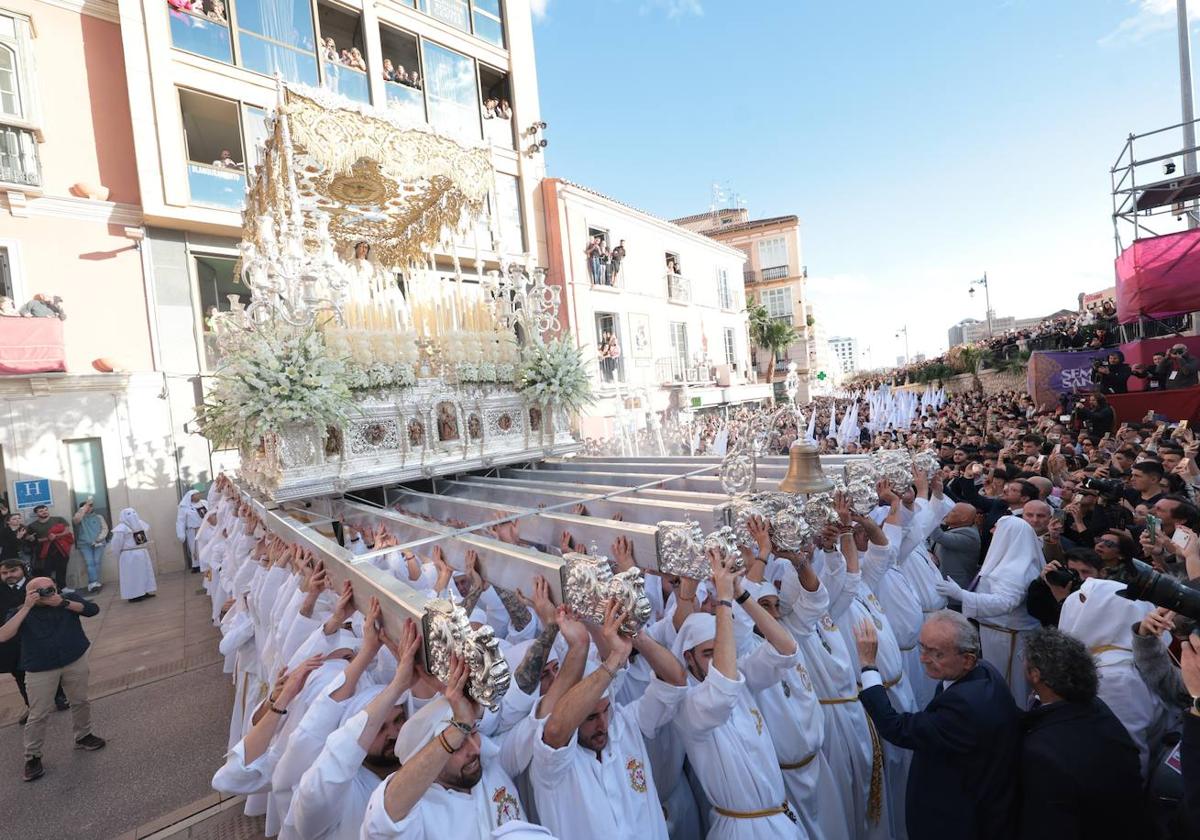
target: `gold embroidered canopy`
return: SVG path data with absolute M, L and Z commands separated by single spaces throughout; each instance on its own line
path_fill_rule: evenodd
M 322 92 L 287 88 L 265 147 L 262 162 L 250 188 L 244 218 L 245 238 L 256 242 L 260 216 L 271 215 L 280 223 L 286 215 L 302 214 L 306 236 L 315 246 L 326 234 L 321 229 L 321 218 L 328 219 L 328 234 L 339 253 L 351 254 L 354 243 L 364 239 L 371 244 L 371 257 L 382 265 L 403 268 L 422 263 L 448 232 L 470 227 L 482 213 L 494 179 L 490 153 L 486 148 L 467 148 L 444 136 L 401 125 L 385 113 L 325 97 Z

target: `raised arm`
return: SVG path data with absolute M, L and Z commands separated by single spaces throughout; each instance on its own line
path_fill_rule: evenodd
M 477 706 L 465 695 L 465 687 L 469 673 L 466 663 L 453 654 L 450 661 L 450 670 L 444 694 L 454 715 L 453 721 L 395 772 L 390 778 L 384 792 L 384 808 L 391 821 L 399 821 L 406 817 L 438 777 L 452 753 L 462 748 L 470 738 L 479 739 L 478 733 L 468 734 L 454 724 L 459 723 L 473 729 L 477 716 Z M 444 741 L 449 746 L 448 750 L 442 746 Z
M 659 680 L 670 685 L 683 686 L 687 685 L 687 674 L 681 662 L 666 648 L 645 632 L 641 632 L 633 637 L 633 646 L 649 665 Z
M 37 592 L 28 586 L 25 601 L 22 605 L 0 628 L 0 642 L 6 642 L 15 637 L 28 614 L 39 599 Z
M 273 689 L 262 705 L 265 713 L 260 716 L 243 739 L 244 763 L 250 765 L 267 751 L 271 741 L 284 719 L 289 704 L 299 694 L 308 678 L 323 662 L 323 657 L 317 655 L 305 660 L 291 672 L 281 671 Z
M 534 582 L 532 599 L 528 602 L 537 614 L 541 628 L 512 676 L 520 690 L 526 694 L 532 694 L 539 684 L 547 656 L 559 632 L 556 610 L 549 597 L 549 585 L 540 575 Z M 518 595 L 524 600 L 524 595 L 518 589 Z
M 367 721 L 357 741 L 362 750 L 369 750 L 372 742 L 392 714 L 395 707 L 415 681 L 414 658 L 422 640 L 411 617 L 405 621 L 401 637 L 398 643 L 397 669 L 391 681 L 366 707 Z M 380 616 L 376 613 L 374 621 L 381 622 Z M 377 632 L 382 633 L 382 626 Z
M 620 669 L 625 666 L 632 648 L 631 640 L 620 633 L 619 629 L 626 615 L 611 598 L 606 606 L 602 634 L 609 652 L 599 667 L 584 679 L 574 684 L 556 704 L 543 730 L 543 742 L 555 750 L 567 745 L 578 728 L 591 713 Z
M 736 646 L 732 613 L 732 602 L 735 596 L 735 580 L 737 576 L 733 569 L 734 561 L 733 557 L 726 557 L 719 549 L 711 548 L 706 551 L 713 571 L 713 580 L 718 600 L 716 615 L 716 633 L 712 664 L 723 676 L 732 681 L 738 681 Z

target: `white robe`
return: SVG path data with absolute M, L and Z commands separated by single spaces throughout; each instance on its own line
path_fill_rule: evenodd
M 601 751 L 599 761 L 595 753 L 578 745 L 576 731 L 565 746 L 553 749 L 543 741 L 546 720 L 541 721 L 533 736 L 533 750 L 530 774 L 541 824 L 557 837 L 602 840 L 667 840 L 668 833 L 643 736 L 655 734 L 660 726 L 668 722 L 687 689 L 668 686 L 655 679 L 646 692 L 657 694 L 626 705 L 611 704 L 607 746 Z
M 809 837 L 825 840 L 849 840 L 851 834 L 842 794 L 822 748 L 826 736 L 823 707 L 818 702 L 812 681 L 803 664 L 799 664 L 784 675 L 780 682 L 755 693 L 755 700 L 771 736 L 781 768 L 789 801 L 794 807 L 800 822 Z
M 388 816 L 384 803 L 387 780 L 376 788 L 370 799 L 361 831 L 361 840 L 492 840 L 492 829 L 509 822 L 526 818 L 516 794 L 516 787 L 498 757 L 498 750 L 485 738 L 481 752 L 482 778 L 469 793 L 452 791 L 434 782 L 409 813 L 397 822 Z
M 762 690 L 780 681 L 785 673 L 799 664 L 799 653 L 784 657 L 766 643 L 739 661 L 738 680 L 730 680 L 711 665 L 704 681 L 697 684 L 689 675 L 690 686 L 674 720 L 674 727 L 683 740 L 691 766 L 714 809 L 710 814 L 711 824 L 707 840 L 759 840 L 807 838 L 804 828 L 783 813 L 757 818 L 738 818 L 721 815 L 716 808 L 745 813 L 777 808 L 787 800 L 786 788 L 772 740 L 751 690 Z
M 157 588 L 153 564 L 149 551 L 136 543 L 133 532 L 123 522 L 113 527 L 111 549 L 118 557 L 120 597 L 126 600 L 155 592 Z
M 368 720 L 368 713 L 364 709 L 344 723 L 328 737 L 321 752 L 310 768 L 303 774 L 292 798 L 287 822 L 294 826 L 299 840 L 357 840 L 361 832 L 368 803 L 382 779 L 362 765 L 367 753 L 358 743 Z
M 1099 678 L 1098 695 L 1125 727 L 1138 749 L 1143 779 L 1148 779 L 1150 760 L 1159 747 L 1167 724 L 1167 710 L 1159 696 L 1148 687 L 1135 666 L 1132 650 L 1133 627 L 1154 607 L 1149 602 L 1126 600 L 1117 594 L 1126 587 L 1123 583 L 1094 578 L 1085 581 L 1079 590 L 1070 594 L 1063 603 L 1058 628 L 1087 645 L 1095 661 Z

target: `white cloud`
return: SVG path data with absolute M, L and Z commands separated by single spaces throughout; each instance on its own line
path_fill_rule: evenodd
M 530 0 L 530 7 L 533 19 L 539 21 L 545 18 L 547 11 L 549 0 Z
M 1138 42 L 1151 35 L 1174 28 L 1176 24 L 1176 0 L 1128 0 L 1137 9 L 1134 13 L 1120 22 L 1116 29 L 1099 39 L 1098 44 L 1105 46 L 1116 43 L 1131 42 Z
M 645 0 L 641 6 L 639 12 L 644 15 L 654 11 L 663 11 L 668 18 L 678 18 L 688 16 L 700 16 L 704 14 L 701 0 Z

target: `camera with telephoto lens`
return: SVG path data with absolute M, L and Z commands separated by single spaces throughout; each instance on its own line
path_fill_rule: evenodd
M 1126 588 L 1118 592 L 1120 596 L 1133 601 L 1148 601 L 1156 606 L 1168 608 L 1181 616 L 1191 619 L 1187 627 L 1181 627 L 1181 621 L 1176 623 L 1176 631 L 1185 630 L 1189 634 L 1200 620 L 1200 591 L 1168 575 L 1159 573 L 1148 564 L 1131 558 L 1125 564 Z
M 38 588 L 34 591 L 41 597 L 48 597 L 54 595 L 56 591 L 55 587 L 51 586 L 49 587 L 44 587 Z

